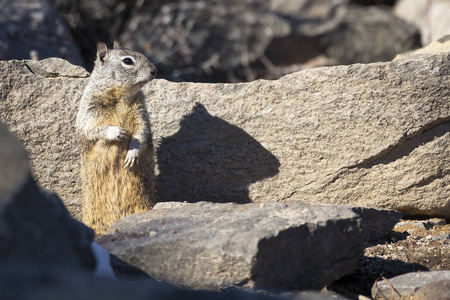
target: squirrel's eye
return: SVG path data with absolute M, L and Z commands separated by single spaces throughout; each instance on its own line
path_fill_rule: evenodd
M 127 65 L 133 65 L 134 63 L 132 59 L 128 57 L 127 57 L 122 60 L 124 64 L 125 63 Z

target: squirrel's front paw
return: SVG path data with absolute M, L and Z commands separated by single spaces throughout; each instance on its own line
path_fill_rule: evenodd
M 128 150 L 125 160 L 124 165 L 125 168 L 130 168 L 138 164 L 139 149 L 132 149 Z
M 112 141 L 121 141 L 125 139 L 127 135 L 126 131 L 124 129 L 117 126 L 108 126 L 106 129 L 106 139 Z

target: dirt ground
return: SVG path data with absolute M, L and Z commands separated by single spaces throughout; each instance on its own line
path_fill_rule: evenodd
M 450 270 L 450 224 L 446 224 L 445 220 L 441 219 L 431 219 L 429 220 L 401 220 L 394 228 L 384 239 L 368 244 L 365 250 L 364 257 L 360 262 L 355 273 L 342 278 L 327 288 L 353 299 L 357 299 L 358 295 L 371 296 L 371 289 L 376 280 L 384 280 L 383 277 L 388 279 L 405 273 L 432 270 Z

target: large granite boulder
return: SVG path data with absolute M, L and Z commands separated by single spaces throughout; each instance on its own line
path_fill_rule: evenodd
M 158 203 L 152 211 L 131 215 L 116 222 L 104 236 L 99 237 L 97 241 L 111 253 L 128 263 L 144 271 L 153 278 L 191 288 L 221 290 L 236 287 L 242 287 L 260 289 L 271 288 L 320 289 L 341 277 L 354 271 L 359 259 L 363 256 L 364 241 L 361 229 L 361 218 L 350 209 L 344 206 L 308 205 L 297 202 L 289 203 L 270 203 L 237 205 L 233 204 L 217 204 L 201 202 L 195 204 L 183 203 Z
M 450 122 L 449 90 L 450 54 L 414 56 L 388 63 L 362 64 L 306 70 L 286 76 L 276 81 L 257 81 L 246 84 L 198 84 L 158 81 L 143 88 L 149 97 L 148 105 L 153 125 L 154 136 L 159 145 L 157 149 L 158 177 L 158 189 L 160 201 L 197 201 L 206 195 L 219 194 L 221 199 L 244 203 L 251 201 L 299 201 L 379 207 L 400 210 L 406 215 L 450 216 L 449 203 L 448 149 Z M 217 193 L 218 185 L 225 187 Z
M 157 151 L 158 192 L 160 201 L 231 201 L 239 203 L 270 201 L 297 201 L 379 207 L 401 210 L 406 216 L 421 215 L 450 217 L 448 148 L 450 123 L 449 88 L 450 54 L 443 53 L 410 56 L 393 62 L 331 67 L 307 70 L 289 75 L 275 81 L 256 81 L 244 84 L 214 84 L 174 83 L 157 79 L 144 87 Z M 74 126 L 78 104 L 89 73 L 56 58 L 39 62 L 21 61 L 0 62 L 0 117 L 25 145 L 30 154 L 32 169 L 39 184 L 58 193 L 76 218 L 80 218 L 81 198 L 79 183 L 79 152 Z

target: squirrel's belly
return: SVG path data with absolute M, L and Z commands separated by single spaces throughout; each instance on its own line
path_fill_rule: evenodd
M 88 160 L 90 168 L 95 168 L 99 172 L 103 173 L 119 167 L 123 167 L 124 161 L 128 147 L 129 141 L 121 141 L 113 142 L 100 140 L 95 143 L 91 149 L 84 153 L 84 158 Z

